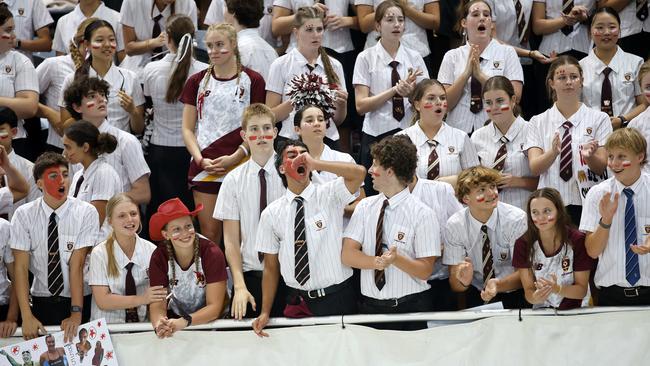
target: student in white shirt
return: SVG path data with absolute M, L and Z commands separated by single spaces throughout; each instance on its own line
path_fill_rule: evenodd
M 61 123 L 59 101 L 63 92 L 63 86 L 66 76 L 73 73 L 82 65 L 85 60 L 86 50 L 86 45 L 83 38 L 86 26 L 87 26 L 98 18 L 89 18 L 81 22 L 69 44 L 70 53 L 58 56 L 45 58 L 36 68 L 39 84 L 40 93 L 45 98 L 45 105 L 39 103 L 39 108 L 36 116 L 48 119 L 49 125 L 47 141 L 48 146 L 47 149 L 51 151 L 62 152 L 63 146 L 61 139 L 64 126 Z
M 53 22 L 52 18 L 43 1 L 35 0 L 14 0 L 4 2 L 13 14 L 15 25 L 16 37 L 14 41 L 14 48 L 32 60 L 32 52 L 50 52 L 52 45 L 52 40 L 49 27 Z
M 113 29 L 120 29 L 120 13 L 106 6 L 102 0 L 81 0 L 70 13 L 64 15 L 58 20 L 52 46 L 52 50 L 56 51 L 56 55 L 59 56 L 70 52 L 69 43 L 81 23 L 88 18 L 96 18 L 104 20 L 110 23 Z M 117 40 L 116 55 L 119 62 L 125 57 L 122 32 L 118 32 L 116 36 Z
M 496 75 L 502 75 L 508 78 L 513 84 L 517 100 L 521 100 L 523 81 L 523 71 L 515 50 L 510 46 L 502 44 L 492 37 L 493 22 L 491 16 L 491 9 L 485 1 L 475 0 L 469 2 L 463 6 L 459 22 L 466 35 L 466 44 L 447 52 L 442 61 L 438 75 L 438 80 L 446 87 L 448 106 L 450 111 L 446 121 L 450 125 L 462 130 L 471 135 L 474 131 L 483 126 L 488 117 L 482 105 L 481 92 L 481 87 L 489 77 Z
M 187 175 L 191 157 L 185 146 L 182 134 L 182 117 L 184 105 L 179 99 L 183 90 L 185 83 L 190 76 L 206 69 L 208 65 L 195 59 L 193 49 L 193 42 L 196 28 L 190 18 L 180 13 L 168 18 L 165 28 L 167 48 L 171 51 L 160 60 L 151 62 L 145 66 L 143 73 L 143 81 L 144 95 L 153 111 L 153 119 L 145 132 L 145 138 L 149 135 L 147 150 L 147 162 L 151 170 L 150 182 L 151 198 L 147 211 L 147 217 L 153 213 L 162 202 L 177 196 L 187 205 L 191 205 L 192 197 L 187 185 Z
M 643 62 L 642 58 L 626 52 L 617 45 L 618 38 L 620 31 L 620 17 L 612 8 L 601 8 L 592 16 L 590 30 L 595 47 L 590 50 L 588 55 L 580 61 L 584 75 L 583 102 L 589 107 L 607 113 L 614 129 L 627 126 L 628 122 L 635 117 L 645 109 L 644 99 L 636 81 L 639 67 Z M 605 96 L 609 90 L 609 97 Z
M 426 33 L 431 30 L 435 33 L 439 29 L 440 21 L 440 5 L 438 0 L 426 0 L 402 1 L 386 0 L 396 4 L 400 4 L 403 8 L 405 19 L 403 41 L 406 47 L 419 53 L 424 60 L 430 74 L 432 73 L 430 51 Z M 377 30 L 374 23 L 375 11 L 384 0 L 354 0 L 354 4 L 359 18 L 359 23 L 361 31 L 368 34 L 366 39 L 365 50 L 377 44 Z
M 122 192 L 126 193 L 139 204 L 147 204 L 151 197 L 149 179 L 150 170 L 145 161 L 141 145 L 134 135 L 110 125 L 106 119 L 108 107 L 108 102 L 106 96 L 109 92 L 109 84 L 97 78 L 81 77 L 73 82 L 65 91 L 64 98 L 66 110 L 77 120 L 84 120 L 92 123 L 103 133 L 108 133 L 116 137 L 118 143 L 115 151 L 105 156 L 106 161 L 113 167 L 122 180 Z
M 546 78 L 548 91 L 555 104 L 545 112 L 532 118 L 530 122 L 532 126 L 524 147 L 528 152 L 529 163 L 532 174 L 540 176 L 538 188 L 551 187 L 559 190 L 573 223 L 577 224 L 581 217 L 582 201 L 590 187 L 607 178 L 607 158 L 603 146 L 612 130 L 607 114 L 589 108 L 580 101 L 583 78 L 582 70 L 577 60 L 570 56 L 563 55 L 551 64 Z
M 508 79 L 502 76 L 494 76 L 487 80 L 483 88 L 483 102 L 487 113 L 490 118 L 490 123 L 474 132 L 471 139 L 477 150 L 481 165 L 497 170 L 501 175 L 501 179 L 498 183 L 501 201 L 523 209 L 525 208 L 530 192 L 536 189 L 538 182 L 538 177 L 533 177 L 530 171 L 527 151 L 523 149 L 527 141 L 527 137 L 532 125 L 519 116 L 519 111 L 512 84 Z
M 104 20 L 97 20 L 87 25 L 84 34 L 84 41 L 89 51 L 89 55 L 75 73 L 67 76 L 64 82 L 64 90 L 77 79 L 83 76 L 96 77 L 106 81 L 110 86 L 108 110 L 108 122 L 114 126 L 125 131 L 139 134 L 143 132 L 144 126 L 144 99 L 141 86 L 135 75 L 132 71 L 115 66 L 113 60 L 116 48 L 116 38 L 115 33 L 110 23 Z M 71 117 L 65 108 L 61 108 L 61 121 L 65 126 Z M 59 106 L 64 107 L 63 99 L 59 99 Z
M 250 104 L 264 102 L 265 83 L 260 74 L 241 65 L 237 45 L 237 35 L 234 27 L 230 24 L 222 23 L 210 26 L 205 37 L 205 41 L 210 59 L 209 67 L 191 76 L 185 84 L 180 100 L 184 105 L 182 123 L 182 134 L 186 147 L 192 158 L 187 175 L 187 182 L 192 192 L 195 205 L 202 204 L 206 209 L 198 213 L 198 218 L 203 235 L 218 244 L 222 236 L 222 223 L 212 217 L 221 184 L 221 180 L 202 179 L 201 176 L 225 176 L 230 169 L 235 167 L 248 153 L 246 146 L 241 137 L 241 117 L 244 110 Z
M 161 59 L 167 42 L 167 35 L 165 31 L 165 26 L 169 17 L 178 14 L 188 16 L 196 29 L 197 25 L 197 12 L 196 3 L 191 0 L 123 0 L 120 12 L 121 29 L 117 31 L 123 33 L 126 56 L 119 66 L 135 72 L 141 81 L 143 67 L 151 61 Z M 154 36 L 156 30 L 158 34 Z
M 117 148 L 117 140 L 114 136 L 107 133 L 102 133 L 90 122 L 81 120 L 74 123 L 66 128 L 63 138 L 64 153 L 70 164 L 81 164 L 83 169 L 76 172 L 73 177 L 69 194 L 71 196 L 92 204 L 97 210 L 99 216 L 100 238 L 105 238 L 110 232 L 106 218 L 106 205 L 108 200 L 115 195 L 122 192 L 122 181 L 111 165 L 107 163 L 103 155 L 112 153 Z
M 585 200 L 585 208 L 580 224 L 580 230 L 586 233 L 585 245 L 588 254 L 594 259 L 598 258 L 598 263 L 594 278 L 595 285 L 599 288 L 598 305 L 611 306 L 650 305 L 650 234 L 646 231 L 650 224 L 650 176 L 642 172 L 642 166 L 647 163 L 646 149 L 647 143 L 644 137 L 634 128 L 623 128 L 612 133 L 605 146 L 608 156 L 608 166 L 615 176 L 591 189 Z
M 23 337 L 29 339 L 39 337 L 39 332 L 46 335 L 43 325 L 61 325 L 65 340 L 69 342 L 77 333 L 77 328 L 81 323 L 89 321 L 91 296 L 84 293 L 84 262 L 91 247 L 96 243 L 99 226 L 97 213 L 93 206 L 86 202 L 67 196 L 70 184 L 67 160 L 59 154 L 47 152 L 39 156 L 34 166 L 34 176 L 40 189 L 44 190 L 42 198 L 17 208 L 12 220 L 11 246 L 15 260 L 15 283 L 18 300 L 21 310 Z M 34 274 L 34 281 L 30 290 L 28 280 L 28 270 Z
M 225 254 L 232 275 L 234 291 L 231 307 L 231 316 L 236 319 L 257 317 L 260 313 L 262 301 L 262 287 L 263 255 L 255 249 L 255 239 L 260 216 L 266 206 L 282 196 L 286 190 L 274 166 L 275 156 L 273 145 L 278 130 L 274 127 L 275 118 L 269 107 L 259 102 L 246 108 L 242 117 L 242 137 L 249 145 L 251 156 L 250 160 L 230 172 L 224 179 L 213 215 L 215 219 L 223 221 Z M 280 283 L 271 312 L 272 317 L 282 316 L 285 304 L 286 285 Z
M 516 308 L 527 307 L 518 272 L 512 267 L 512 259 L 515 242 L 526 230 L 526 215 L 523 210 L 499 201 L 497 186 L 500 177 L 498 173 L 488 168 L 477 166 L 464 171 L 459 175 L 456 192 L 459 201 L 468 206 L 449 218 L 444 231 L 445 249 L 443 255 L 443 263 L 449 266 L 449 279 L 452 290 L 458 292 L 466 292 L 467 307 L 474 307 L 490 301 L 496 302 L 502 301 L 505 308 Z
M 168 292 L 161 286 L 149 286 L 148 270 L 151 256 L 156 247 L 153 243 L 138 237 L 142 224 L 137 204 L 128 196 L 124 194 L 117 194 L 106 202 L 106 218 L 112 229 L 110 234 L 104 241 L 92 249 L 90 260 L 90 266 L 88 282 L 92 289 L 93 295 L 91 314 L 92 319 L 104 318 L 110 324 L 133 322 L 145 322 L 147 310 L 146 306 L 151 303 L 164 300 Z M 127 289 L 130 279 L 135 287 Z
M 0 338 L 4 338 L 11 337 L 16 331 L 19 313 L 19 308 L 16 293 L 16 286 L 12 285 L 11 281 L 15 281 L 14 260 L 10 246 L 11 225 L 6 219 L 0 219 Z
M 278 58 L 276 50 L 261 37 L 258 31 L 260 24 L 260 19 L 263 14 L 263 10 L 261 2 L 248 0 L 243 1 L 237 0 L 227 0 L 225 4 L 224 13 L 224 20 L 234 26 L 237 32 L 237 41 L 242 65 L 251 69 L 261 74 L 265 80 L 268 80 L 269 69 L 274 60 Z
M 27 57 L 13 49 L 16 38 L 14 17 L 5 4 L 0 4 L 0 62 L 3 66 L 0 72 L 0 107 L 10 107 L 19 118 L 18 131 L 14 141 L 14 148 L 22 155 L 28 155 L 29 149 L 26 138 L 26 132 L 23 126 L 23 119 L 30 118 L 35 115 L 38 104 L 38 82 L 33 64 Z
M 365 169 L 359 165 L 348 163 L 316 160 L 310 156 L 304 143 L 294 140 L 287 140 L 278 145 L 275 165 L 286 188 L 286 193 L 268 206 L 262 213 L 256 237 L 256 249 L 264 254 L 264 268 L 262 284 L 263 297 L 261 314 L 253 323 L 253 330 L 260 336 L 269 336 L 263 330 L 268 323 L 280 274 L 289 288 L 291 298 L 284 310 L 285 316 L 296 317 L 352 314 L 356 309 L 356 294 L 353 289 L 351 268 L 341 263 L 343 208 L 354 199 L 353 195 L 359 188 L 365 175 Z M 334 181 L 320 185 L 311 184 L 311 174 L 313 170 L 326 171 L 340 176 Z
M 341 63 L 327 54 L 322 44 L 323 35 L 325 31 L 325 15 L 320 7 L 302 7 L 297 10 L 293 20 L 293 33 L 296 38 L 296 48 L 275 60 L 271 66 L 266 87 L 266 104 L 273 109 L 278 121 L 282 121 L 282 126 L 279 133 L 279 140 L 297 137 L 293 128 L 293 116 L 295 111 L 289 95 L 292 87 L 291 82 L 296 76 L 307 74 L 315 74 L 321 77 L 325 83 L 329 84 L 330 90 L 334 89 L 334 115 L 328 123 L 326 144 L 337 149 L 339 137 L 337 126 L 345 120 L 347 113 L 347 93 L 343 69 Z
M 531 194 L 526 206 L 528 226 L 526 233 L 516 241 L 513 256 L 513 266 L 518 270 L 527 301 L 535 308 L 549 307 L 566 310 L 580 307 L 583 299 L 587 293 L 590 271 L 595 267 L 595 263 L 587 254 L 584 243 L 585 234 L 572 227 L 570 219 L 565 209 L 559 192 L 553 188 L 542 188 Z
M 650 61 L 647 61 L 639 68 L 637 81 L 640 87 L 645 103 L 650 105 Z M 650 107 L 648 107 L 629 123 L 628 127 L 638 129 L 647 141 L 650 141 Z M 643 168 L 644 172 L 650 173 L 650 166 L 644 163 Z M 648 145 L 647 155 L 650 156 L 650 145 Z
M 447 112 L 447 94 L 442 84 L 434 79 L 427 79 L 418 83 L 409 98 L 414 108 L 413 125 L 398 133 L 408 136 L 417 148 L 418 160 L 416 173 L 418 177 L 445 182 L 455 186 L 457 175 L 463 170 L 480 164 L 475 147 L 466 133 L 447 124 L 443 120 Z
M 609 7 L 617 12 L 620 17 L 620 38 L 618 44 L 624 51 L 633 54 L 646 60 L 650 54 L 647 45 L 650 40 L 650 15 L 650 3 L 641 0 L 637 1 L 605 0 L 597 0 L 597 5 L 599 9 Z M 642 4 L 646 8 L 643 10 Z
M 312 105 L 307 105 L 297 111 L 294 117 L 294 127 L 301 140 L 307 147 L 310 154 L 314 159 L 328 161 L 334 161 L 354 163 L 356 162 L 349 154 L 338 151 L 331 148 L 324 143 L 326 128 L 326 123 L 323 112 L 319 107 Z M 354 201 L 345 207 L 344 214 L 344 230 L 358 202 L 365 197 L 365 192 L 361 190 L 355 193 L 357 197 Z M 312 174 L 313 183 L 322 184 L 335 180 L 337 176 L 328 172 L 313 171 Z
M 360 161 L 366 168 L 371 167 L 370 146 L 385 137 L 396 133 L 410 125 L 412 113 L 408 98 L 418 82 L 429 77 L 423 59 L 417 52 L 406 47 L 402 42 L 405 20 L 403 6 L 399 3 L 387 1 L 379 5 L 374 13 L 375 28 L 381 38 L 376 45 L 363 51 L 358 55 L 355 65 L 353 80 L 355 91 L 355 100 L 357 112 L 361 115 L 365 115 L 362 129 Z M 366 195 L 375 194 L 370 177 L 366 177 L 365 185 Z
M 431 311 L 433 302 L 427 281 L 433 270 L 436 259 L 441 256 L 440 235 L 440 227 L 434 212 L 409 192 L 408 185 L 414 176 L 417 163 L 417 152 L 415 147 L 407 138 L 400 136 L 389 136 L 372 146 L 373 164 L 369 171 L 375 188 L 380 194 L 362 200 L 357 207 L 345 234 L 341 259 L 344 264 L 361 269 L 361 298 L 360 312 L 368 314 L 420 312 Z M 413 324 L 396 323 L 378 326 L 381 329 L 407 330 L 425 328 L 426 324 L 419 323 Z

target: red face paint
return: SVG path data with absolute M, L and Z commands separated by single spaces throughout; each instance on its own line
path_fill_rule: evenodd
M 431 103 L 427 103 L 423 104 L 422 108 L 425 109 L 431 109 L 433 108 L 433 104 Z
M 99 42 L 91 42 L 91 48 L 96 49 L 96 50 L 101 48 L 102 44 Z
M 3 132 L 0 132 L 0 139 L 2 139 L 3 140 L 8 138 L 9 137 L 9 133 L 5 131 L 1 131 Z
M 296 157 L 300 154 L 299 150 L 295 147 L 290 147 L 285 150 L 283 158 L 283 165 L 285 170 L 285 174 L 286 174 L 293 179 L 299 181 L 303 178 L 297 171 L 299 167 L 293 167 L 293 162 Z
M 265 139 L 268 140 L 273 140 L 274 136 L 272 135 L 266 135 L 262 137 Z
M 0 36 L 0 38 L 8 40 L 9 39 L 11 39 L 11 36 L 8 34 L 2 34 L 2 36 Z
M 505 111 L 509 111 L 510 110 L 510 106 L 506 104 L 500 106 L 500 111 L 505 112 Z
M 631 166 L 632 165 L 631 161 L 627 160 L 626 160 L 622 162 L 622 166 L 625 168 L 627 168 Z
M 485 195 L 481 194 L 476 197 L 476 201 L 480 203 L 485 201 Z
M 95 107 L 96 103 L 94 101 L 90 101 L 86 103 L 86 107 L 90 109 L 91 108 Z
M 380 177 L 380 174 L 374 170 L 373 170 L 369 173 L 374 177 Z
M 258 138 L 258 136 L 253 136 L 255 135 L 251 136 L 248 137 L 249 141 L 256 141 Z
M 64 198 L 65 192 L 65 186 L 63 172 L 60 166 L 52 167 L 45 170 L 42 177 L 44 184 L 45 191 L 51 196 L 57 200 Z
M 488 107 L 485 107 L 485 112 L 489 114 L 490 113 L 492 112 L 492 109 Z
M 448 105 L 446 101 L 442 103 L 442 107 L 446 109 L 447 107 L 448 109 Z
M 116 42 L 110 42 L 110 46 L 112 49 L 116 49 L 117 45 Z
M 550 223 L 551 223 L 555 221 L 555 217 L 551 215 L 548 215 L 547 218 L 547 222 Z

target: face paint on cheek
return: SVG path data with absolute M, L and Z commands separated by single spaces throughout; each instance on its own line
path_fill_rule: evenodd
M 218 51 L 220 52 L 219 53 L 222 55 L 226 55 L 230 53 L 230 50 L 226 49 L 222 49 Z
M 295 180 L 301 180 L 302 178 L 297 171 L 298 167 L 294 168 L 292 164 L 294 160 L 299 154 L 298 150 L 294 148 L 285 151 L 284 156 L 283 164 L 286 174 L 290 177 Z
M 267 140 L 273 140 L 274 136 L 272 135 L 264 135 L 263 138 Z
M 43 174 L 44 186 L 46 192 L 53 197 L 58 200 L 60 200 L 64 197 L 65 191 L 63 174 L 60 167 L 54 168 L 48 168 Z
M 254 136 L 253 134 L 253 136 L 249 136 L 248 139 L 250 141 L 256 141 L 258 138 L 258 136 Z
M 547 214 L 547 222 L 550 223 L 554 222 L 556 218 L 555 217 L 555 216 L 549 214 L 548 216 Z
M 627 160 L 626 160 L 622 162 L 622 166 L 623 168 L 627 168 L 631 166 L 632 165 L 631 161 Z
M 510 110 L 510 106 L 506 104 L 502 104 L 504 105 L 501 105 L 499 109 L 501 110 L 499 111 L 505 112 Z
M 481 194 L 477 196 L 476 199 L 477 202 L 481 203 L 485 201 L 485 195 L 483 194 Z
M 446 101 L 442 103 L 442 107 L 445 109 L 449 108 L 448 107 L 448 105 Z
M 9 133 L 4 131 L 2 132 L 0 132 L 0 140 L 3 140 L 8 138 L 9 137 Z
M 114 51 L 117 47 L 117 46 L 116 42 L 110 42 L 110 46 Z
M 102 44 L 99 42 L 91 42 L 91 48 L 97 50 L 101 48 Z
M 92 101 L 90 101 L 86 103 L 86 107 L 90 109 L 95 107 L 96 106 L 96 102 Z
M 370 174 L 372 175 L 370 176 L 376 177 L 380 177 L 380 174 L 377 172 L 373 170 Z
M 422 108 L 425 109 L 431 109 L 433 108 L 433 104 L 431 103 L 427 103 L 423 104 Z
M 492 108 L 488 107 L 485 107 L 485 112 L 489 114 L 490 113 L 492 112 Z
M 6 34 L 2 34 L 0 37 L 2 39 L 8 40 L 11 39 L 11 35 L 4 33 Z

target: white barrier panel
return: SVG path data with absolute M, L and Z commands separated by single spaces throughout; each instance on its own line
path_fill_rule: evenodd
M 493 317 L 464 324 L 452 325 L 412 332 L 379 331 L 358 325 L 330 325 L 269 329 L 270 338 L 259 338 L 251 331 L 187 331 L 178 333 L 171 339 L 158 340 L 152 332 L 133 334 L 112 334 L 119 365 L 147 364 L 159 366 L 172 365 L 418 365 L 647 365 L 650 359 L 650 310 L 568 316 L 524 316 L 521 322 L 517 316 Z

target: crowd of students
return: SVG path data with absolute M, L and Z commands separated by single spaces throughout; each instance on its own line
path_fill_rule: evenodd
M 344 1 L 244 0 L 211 1 L 204 40 L 209 64 L 196 60 L 197 9 L 192 0 L 124 0 L 120 14 L 96 0 L 83 0 L 57 23 L 53 45 L 48 28 L 52 21 L 39 0 L 26 0 L 26 8 L 0 2 L 0 215 L 0 336 L 11 336 L 19 323 L 26 339 L 45 333 L 43 325 L 60 325 L 69 341 L 82 321 L 103 317 L 110 323 L 150 321 L 158 337 L 170 337 L 178 330 L 224 317 L 253 320 L 254 332 L 263 337 L 270 318 L 458 310 L 500 300 L 506 308 L 650 305 L 650 184 L 647 167 L 650 91 L 650 62 L 646 62 L 648 4 L 638 7 L 635 2 L 574 0 L 460 1 L 457 27 L 463 42 L 436 61 L 435 39 L 428 32 L 442 32 L 445 1 Z M 295 99 L 296 77 L 317 76 L 330 97 L 313 103 Z M 37 148 L 27 136 L 28 119 L 36 116 L 48 125 L 46 151 L 29 161 Z M 58 53 L 34 67 L 31 53 L 52 48 Z M 373 324 L 377 328 L 420 329 L 424 323 Z M 354 50 L 355 30 L 368 33 L 364 51 Z

